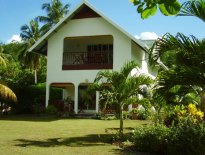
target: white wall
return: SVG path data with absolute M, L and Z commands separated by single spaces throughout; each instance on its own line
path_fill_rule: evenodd
M 113 49 L 113 70 L 119 70 L 123 64 L 131 59 L 131 39 L 122 33 L 113 26 L 103 19 L 101 18 L 88 18 L 86 19 L 81 19 L 71 20 L 54 34 L 49 38 L 48 43 L 48 58 L 47 67 L 48 65 L 47 72 L 47 84 L 55 82 L 66 82 L 73 83 L 77 85 L 84 82 L 93 82 L 94 79 L 99 70 L 62 70 L 63 48 L 64 39 L 67 37 L 88 36 L 108 35 L 112 35 L 114 40 Z

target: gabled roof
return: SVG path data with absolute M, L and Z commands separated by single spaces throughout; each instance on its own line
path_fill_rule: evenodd
M 46 54 L 47 52 L 47 40 L 48 40 L 50 36 L 57 32 L 65 23 L 66 25 L 68 21 L 72 19 L 80 18 L 82 17 L 78 14 L 83 14 L 87 11 L 87 15 L 92 18 L 92 16 L 95 17 L 101 17 L 103 18 L 109 23 L 124 34 L 129 38 L 132 40 L 144 50 L 146 50 L 145 45 L 145 44 L 141 42 L 132 35 L 119 26 L 111 20 L 104 15 L 103 14 L 103 13 L 98 10 L 85 0 L 83 0 L 74 10 L 69 13 L 61 20 L 51 29 L 36 42 L 29 50 L 31 52 L 35 52 L 43 54 Z

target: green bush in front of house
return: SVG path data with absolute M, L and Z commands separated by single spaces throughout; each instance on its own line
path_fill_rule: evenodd
M 137 127 L 134 132 L 133 135 L 132 140 L 131 140 L 134 144 L 137 151 L 150 153 L 163 154 L 166 152 L 167 140 L 169 138 L 171 130 L 168 128 L 162 125 L 154 126 L 155 125 L 151 125 L 149 126 L 141 127 Z
M 15 106 L 14 108 L 14 112 L 20 114 L 37 114 L 41 113 L 45 111 L 45 107 L 46 89 L 46 84 L 44 83 L 40 83 L 36 85 L 26 86 L 23 87 L 18 89 L 18 92 L 16 93 L 18 98 L 18 102 Z M 52 87 L 50 88 L 51 96 L 50 94 L 50 99 L 62 99 L 62 89 L 56 88 L 52 88 Z
M 204 113 L 199 110 L 197 110 L 196 105 L 190 104 L 186 106 L 176 106 L 172 114 L 174 117 L 169 118 L 173 118 L 168 125 L 166 124 L 158 124 L 141 127 L 136 128 L 134 132 L 131 140 L 138 151 L 146 152 L 158 155 L 205 155 L 205 124 L 203 123 L 203 119 Z
M 156 126 L 152 125 L 145 127 L 140 127 L 136 128 L 133 134 L 132 141 L 134 145 L 136 150 L 139 151 L 153 154 L 154 155 L 204 155 L 205 153 L 205 125 L 203 124 L 196 124 L 192 126 L 180 126 L 168 128 L 166 126 L 162 125 L 158 125 Z

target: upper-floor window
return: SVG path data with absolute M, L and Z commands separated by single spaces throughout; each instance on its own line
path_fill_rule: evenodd
M 92 45 L 87 45 L 87 50 L 88 52 L 97 51 L 113 51 L 113 44 L 94 44 Z

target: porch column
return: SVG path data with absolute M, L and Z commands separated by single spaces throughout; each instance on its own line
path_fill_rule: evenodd
M 50 84 L 47 84 L 46 87 L 46 100 L 45 107 L 47 107 L 49 102 L 49 100 L 50 96 L 49 98 L 50 90 Z
M 75 114 L 78 114 L 78 85 L 76 83 L 74 87 L 75 87 L 75 92 L 74 97 L 75 95 L 74 104 L 74 110 Z
M 132 111 L 132 104 L 128 105 L 128 110 L 129 112 Z
M 62 97 L 63 100 L 67 98 L 68 94 L 67 96 L 67 90 L 65 89 L 63 89 L 62 94 L 63 94 Z
M 99 111 L 99 99 L 100 95 L 99 91 L 96 91 L 96 113 L 100 112 Z

